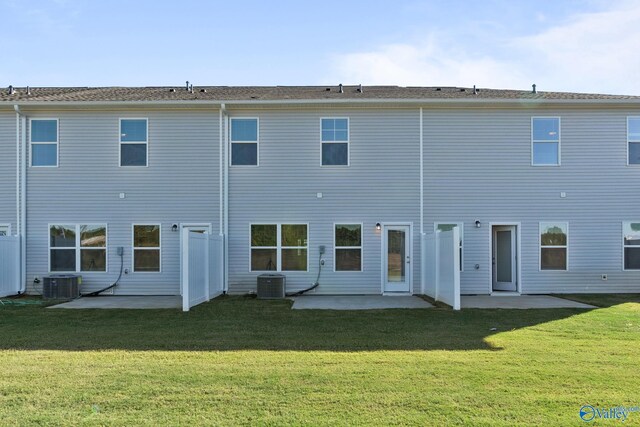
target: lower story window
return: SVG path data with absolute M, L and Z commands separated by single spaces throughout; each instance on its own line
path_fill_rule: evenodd
M 563 222 L 556 223 L 546 222 L 540 223 L 540 270 L 567 270 L 568 227 L 568 224 Z
M 307 271 L 308 259 L 308 224 L 251 224 L 251 237 L 250 241 L 251 261 L 251 271 Z
M 362 224 L 336 224 L 334 231 L 335 244 L 334 265 L 335 271 L 362 271 Z
M 623 222 L 623 240 L 624 262 L 624 270 L 640 270 L 640 222 Z
M 133 227 L 133 272 L 160 272 L 161 261 L 161 228 L 159 224 L 135 224 Z
M 0 224 L 0 236 L 9 236 L 10 234 L 10 225 L 6 224 Z
M 49 236 L 50 272 L 106 272 L 107 236 L 107 224 L 54 224 L 49 226 Z

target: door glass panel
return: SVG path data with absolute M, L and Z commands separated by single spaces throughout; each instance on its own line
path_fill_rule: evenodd
M 388 282 L 405 282 L 405 240 L 406 238 L 405 231 L 399 230 L 388 230 L 387 239 L 388 239 L 387 246 L 387 278 Z
M 496 231 L 497 245 L 496 252 L 497 250 L 497 282 L 512 282 L 512 246 L 511 231 Z

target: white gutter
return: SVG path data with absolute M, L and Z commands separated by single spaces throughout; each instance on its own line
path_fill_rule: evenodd
M 228 293 L 229 285 L 228 270 L 229 272 L 229 256 L 228 252 L 229 248 L 228 240 L 229 226 L 229 165 L 230 161 L 229 152 L 229 116 L 225 109 L 224 150 L 225 155 L 224 158 L 224 163 L 223 167 L 224 173 L 224 252 L 225 256 L 224 271 L 224 291 Z
M 375 98 L 359 99 L 355 98 L 333 99 L 276 99 L 270 100 L 250 99 L 209 100 L 203 99 L 194 100 L 126 101 L 21 101 L 22 107 L 33 106 L 49 106 L 53 107 L 68 106 L 131 106 L 142 105 L 147 106 L 151 105 L 166 106 L 193 106 L 197 105 L 208 106 L 214 105 L 219 107 L 223 104 L 230 105 L 254 105 L 319 104 L 400 104 L 447 105 L 474 104 L 478 105 L 487 104 L 502 104 L 506 105 L 513 104 L 519 105 L 562 104 L 578 104 L 595 105 L 618 104 L 623 105 L 627 104 L 636 105 L 640 104 L 640 98 L 636 99 L 569 99 L 535 98 L 451 98 L 444 99 L 430 98 Z M 8 101 L 6 105 L 13 105 Z

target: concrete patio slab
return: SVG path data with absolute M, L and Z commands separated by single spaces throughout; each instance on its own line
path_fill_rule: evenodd
M 180 309 L 182 306 L 182 298 L 179 296 L 99 296 L 97 297 L 82 297 L 71 301 L 48 307 L 54 309 L 58 308 L 63 309 Z
M 434 307 L 426 301 L 418 297 L 412 296 L 393 296 L 371 295 L 363 295 L 361 296 L 303 296 L 292 298 L 294 302 L 292 309 L 313 309 L 336 310 L 361 310 L 384 309 L 420 309 Z
M 578 302 L 547 295 L 535 295 L 503 296 L 475 295 L 473 296 L 461 296 L 461 308 L 506 309 L 532 309 L 555 308 L 579 308 L 589 309 L 597 307 Z

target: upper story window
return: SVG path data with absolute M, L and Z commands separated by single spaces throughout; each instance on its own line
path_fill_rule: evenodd
M 49 234 L 50 272 L 106 272 L 107 236 L 107 224 L 57 224 L 49 226 Z
M 335 224 L 334 235 L 334 271 L 362 271 L 362 224 Z
M 460 263 L 459 270 L 463 272 L 463 232 L 464 230 L 462 222 L 435 222 L 434 227 L 435 231 L 440 231 L 444 232 L 447 231 L 451 231 L 455 227 L 457 227 L 459 231 L 459 250 L 460 256 L 459 254 Z
M 230 127 L 231 129 L 231 165 L 236 166 L 258 166 L 259 148 L 258 150 L 259 140 L 259 127 L 257 118 L 232 118 Z
M 568 227 L 567 222 L 540 222 L 540 270 L 567 270 Z
M 560 165 L 560 117 L 534 117 L 532 120 L 532 165 L 541 166 L 556 165 Z
M 624 263 L 624 270 L 640 270 L 640 222 L 623 222 L 623 241 Z
M 627 117 L 627 131 L 628 153 L 628 164 L 640 164 L 640 117 Z
M 120 166 L 141 166 L 146 167 L 148 164 L 148 119 L 120 119 Z
M 322 166 L 349 166 L 349 118 L 321 118 L 321 162 Z
M 10 224 L 0 224 L 0 237 L 5 236 L 9 236 L 11 233 L 11 228 Z
M 30 119 L 30 148 L 31 166 L 36 167 L 58 167 L 58 141 L 59 143 L 58 123 L 58 119 Z

